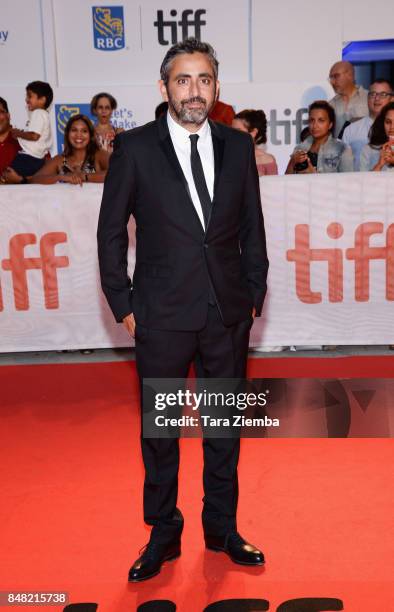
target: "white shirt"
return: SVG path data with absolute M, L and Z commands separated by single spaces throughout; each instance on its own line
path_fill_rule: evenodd
M 22 138 L 17 138 L 23 152 L 40 159 L 45 157 L 51 146 L 52 142 L 49 113 L 43 109 L 36 109 L 29 113 L 29 118 L 26 124 L 26 131 L 33 132 L 40 134 L 40 138 L 36 141 L 29 141 Z
M 195 185 L 192 173 L 190 157 L 191 153 L 191 142 L 189 137 L 193 134 L 177 123 L 168 112 L 167 115 L 167 122 L 171 138 L 175 151 L 188 185 L 192 201 L 202 225 L 205 228 L 204 218 L 202 208 Z M 197 143 L 197 147 L 201 160 L 207 187 L 212 201 L 213 198 L 214 180 L 214 155 L 211 130 L 207 119 L 196 133 L 199 137 Z
M 351 146 L 353 152 L 354 162 L 354 170 L 359 171 L 360 169 L 360 157 L 362 149 L 369 141 L 369 137 L 368 136 L 370 128 L 374 120 L 369 116 L 368 116 L 350 124 L 344 131 L 342 141 Z
M 346 121 L 353 122 L 368 115 L 369 114 L 368 103 L 368 91 L 361 86 L 356 86 L 356 88 L 349 100 L 347 104 L 345 104 L 344 97 L 339 94 L 335 95 L 328 103 L 334 108 L 336 116 L 336 120 L 335 137 L 337 137 Z

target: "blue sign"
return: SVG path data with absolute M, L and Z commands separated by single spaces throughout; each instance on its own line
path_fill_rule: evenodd
M 93 19 L 93 26 L 94 48 L 103 51 L 115 51 L 125 48 L 124 22 L 123 6 L 111 6 L 109 7 L 92 7 Z
M 86 103 L 77 103 L 75 104 L 56 104 L 55 107 L 56 124 L 57 146 L 58 153 L 63 152 L 64 140 L 64 133 L 67 122 L 73 116 L 79 114 L 83 114 L 90 118 L 94 124 L 95 118 L 91 115 L 90 108 L 90 104 Z

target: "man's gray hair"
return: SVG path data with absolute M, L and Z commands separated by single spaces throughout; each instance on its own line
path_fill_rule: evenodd
M 169 73 L 172 61 L 178 55 L 187 53 L 192 54 L 196 52 L 206 54 L 211 64 L 214 74 L 215 82 L 218 77 L 218 69 L 219 63 L 216 57 L 216 54 L 213 48 L 209 43 L 205 43 L 193 38 L 189 38 L 172 46 L 166 54 L 161 65 L 160 72 L 161 78 L 165 85 L 167 85 L 169 78 Z

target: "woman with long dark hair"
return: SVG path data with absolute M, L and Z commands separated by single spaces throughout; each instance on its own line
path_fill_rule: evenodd
M 7 172 L 6 183 L 17 183 L 26 182 L 36 184 L 68 183 L 81 185 L 85 182 L 103 183 L 108 167 L 109 154 L 105 151 L 99 150 L 96 143 L 93 126 L 89 118 L 81 114 L 70 117 L 66 126 L 64 136 L 64 149 L 62 153 L 46 161 L 43 167 L 34 175 L 24 180 L 10 168 Z
M 311 173 L 322 173 L 345 172 L 353 171 L 353 157 L 351 148 L 340 140 L 333 137 L 335 130 L 335 112 L 328 102 L 323 100 L 319 100 L 312 103 L 309 107 L 309 118 L 308 122 L 309 132 L 309 136 L 295 148 L 286 170 L 286 174 Z
M 267 121 L 266 116 L 263 110 L 258 110 L 246 109 L 236 114 L 232 122 L 232 127 L 249 133 L 254 141 L 256 162 L 259 176 L 268 175 L 278 175 L 278 170 L 275 157 L 265 151 L 265 147 L 267 140 Z
M 369 143 L 362 148 L 360 159 L 360 171 L 394 171 L 394 102 L 389 102 L 381 111 L 375 120 L 371 127 L 369 135 Z

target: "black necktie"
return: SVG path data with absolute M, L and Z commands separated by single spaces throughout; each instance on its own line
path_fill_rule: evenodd
M 205 230 L 207 227 L 212 204 L 205 178 L 201 159 L 197 147 L 197 142 L 200 135 L 194 134 L 189 136 L 191 143 L 191 168 L 194 181 L 197 192 L 201 205 L 205 223 Z
M 197 142 L 200 135 L 194 134 L 189 136 L 191 143 L 191 168 L 194 181 L 201 205 L 203 213 L 205 225 L 205 229 L 207 229 L 212 203 L 207 186 L 200 156 L 197 147 Z M 216 304 L 216 297 L 210 279 L 209 280 L 209 291 L 208 300 L 209 304 L 214 305 Z

